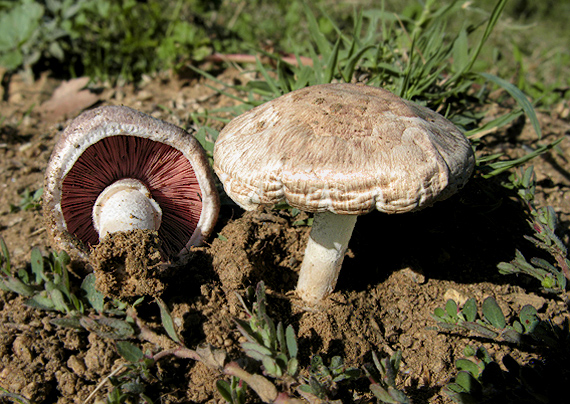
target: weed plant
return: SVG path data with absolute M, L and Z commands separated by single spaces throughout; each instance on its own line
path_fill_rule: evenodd
M 541 258 L 534 257 L 528 262 L 522 253 L 517 250 L 514 258 L 510 263 L 503 262 L 497 265 L 501 274 L 526 274 L 539 280 L 544 291 L 558 294 L 562 294 L 566 290 L 567 282 L 570 278 L 570 261 L 567 254 L 567 248 L 557 234 L 558 222 L 556 214 L 551 206 L 537 208 L 534 204 L 536 183 L 533 166 L 510 174 L 510 182 L 506 184 L 506 187 L 517 190 L 518 195 L 525 205 L 529 215 L 528 224 L 534 232 L 533 236 L 524 236 L 534 245 L 548 254 L 552 258 L 551 262 Z
M 502 359 L 503 367 L 508 370 L 503 371 L 498 363 L 494 362 L 483 346 L 476 350 L 467 346 L 465 357 L 456 361 L 457 373 L 454 380 L 443 389 L 454 401 L 463 404 L 486 402 L 525 403 L 545 403 L 553 400 L 570 378 L 566 364 L 570 357 L 570 324 L 567 317 L 561 324 L 555 324 L 548 318 L 542 319 L 535 307 L 524 304 L 516 318 L 509 323 L 505 315 L 493 297 L 486 297 L 479 309 L 476 300 L 470 297 L 461 307 L 453 300 L 448 300 L 444 308 L 435 309 L 433 317 L 442 331 L 466 331 L 469 335 L 514 345 L 520 349 L 540 354 L 542 360 L 522 365 L 508 355 Z M 518 249 L 512 261 L 498 264 L 499 273 L 507 275 L 522 274 L 538 280 L 543 293 L 557 296 L 568 307 L 566 292 L 567 282 L 570 278 L 568 257 L 566 248 L 556 233 L 558 219 L 551 206 L 537 208 L 534 203 L 536 184 L 532 166 L 512 173 L 506 187 L 517 191 L 518 196 L 527 209 L 529 226 L 534 232 L 533 236 L 524 237 L 551 257 L 551 261 L 541 258 L 531 258 L 530 263 Z
M 28 187 L 24 191 L 20 196 L 20 201 L 17 205 L 10 204 L 10 211 L 11 213 L 19 211 L 36 210 L 40 210 L 42 201 L 43 187 L 41 187 L 32 193 Z
M 253 69 L 257 78 L 244 85 L 231 86 L 246 96 L 241 98 L 224 90 L 226 85 L 208 72 L 191 67 L 220 85 L 218 91 L 241 102 L 231 112 L 236 115 L 288 92 L 308 86 L 326 83 L 362 81 L 369 85 L 381 86 L 400 96 L 439 111 L 461 128 L 476 148 L 486 134 L 496 132 L 523 114 L 527 116 L 540 142 L 542 134 L 535 110 L 525 94 L 518 88 L 503 78 L 478 70 L 478 60 L 486 42 L 491 35 L 506 4 L 506 0 L 497 1 L 492 12 L 482 20 L 462 25 L 457 32 L 451 33 L 446 30 L 449 22 L 463 15 L 470 5 L 460 0 L 451 1 L 444 5 L 431 0 L 415 10 L 414 18 L 401 14 L 388 13 L 383 9 L 371 9 L 353 14 L 351 30 L 341 29 L 333 18 L 326 15 L 318 19 L 308 5 L 304 4 L 304 11 L 311 43 L 308 50 L 293 49 L 294 60 L 286 59 L 277 53 L 262 52 L 263 58 L 268 58 L 272 63 L 264 63 L 261 56 L 257 58 Z M 562 139 L 540 145 L 519 159 L 504 159 L 502 155 L 477 156 L 478 173 L 486 178 L 492 177 L 525 163 L 556 146 Z M 496 103 L 497 99 L 490 98 L 490 94 L 497 86 L 516 101 L 518 107 L 485 123 L 485 105 Z M 218 135 L 208 124 L 214 111 L 210 111 L 198 126 L 198 136 L 208 150 Z M 332 27 L 333 35 L 323 33 L 323 25 Z M 318 23 L 326 18 L 327 24 Z

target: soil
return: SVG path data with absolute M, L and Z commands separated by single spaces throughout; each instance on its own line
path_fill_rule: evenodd
M 141 294 L 146 299 L 136 307 L 139 325 L 155 337 L 146 339 L 143 332 L 129 340 L 152 354 L 175 346 L 162 327 L 156 297 L 160 297 L 169 309 L 176 329 L 188 348 L 205 343 L 227 351 L 232 360 L 244 357 L 239 344 L 244 341 L 232 318 L 246 318 L 238 295 L 246 297 L 248 288 L 265 282 L 269 316 L 296 329 L 302 373 L 306 374 L 311 357 L 319 353 L 327 364 L 336 355 L 342 356 L 348 366 L 359 367 L 372 362 L 372 353 L 391 354 L 401 349 L 403 358 L 397 385 L 416 403 L 451 403 L 441 389 L 457 372 L 454 364 L 466 346 L 484 346 L 498 363 L 508 354 L 524 367 L 546 359 L 538 352 L 505 342 L 495 342 L 466 333 L 438 329 L 431 313 L 451 298 L 461 302 L 473 296 L 480 305 L 487 296 L 495 297 L 510 322 L 524 304 L 532 304 L 543 318 L 550 318 L 556 327 L 569 319 L 568 310 L 562 298 L 542 293 L 536 280 L 498 274 L 497 263 L 513 259 L 516 248 L 529 257 L 537 253 L 523 236 L 532 232 L 527 223 L 528 212 L 513 193 L 500 184 L 507 176 L 486 180 L 477 175 L 456 195 L 420 212 L 401 215 L 387 215 L 376 212 L 359 217 L 335 292 L 318 307 L 307 307 L 293 294 L 309 229 L 306 214 L 268 209 L 245 213 L 225 197 L 215 234 L 204 246 L 194 248 L 192 260 L 182 268 L 162 269 L 153 233 L 140 235 L 136 243 L 119 238 L 97 248 L 92 258 L 99 288 L 109 297 L 132 303 Z M 83 109 L 95 105 L 125 105 L 192 130 L 192 114 L 233 106 L 237 102 L 212 90 L 204 79 L 163 74 L 145 80 L 138 86 L 91 86 L 90 98 L 76 88 L 69 90 L 65 104 L 51 98 L 62 82 L 45 75 L 34 81 L 18 76 L 5 77 L 0 111 L 4 120 L 0 129 L 0 232 L 10 251 L 13 269 L 26 268 L 33 247 L 39 247 L 46 256 L 50 251 L 41 211 L 12 209 L 26 189 L 33 191 L 43 186 L 43 174 L 59 132 Z M 104 402 L 112 386 L 107 377 L 126 361 L 117 352 L 116 340 L 85 330 L 54 325 L 52 320 L 66 315 L 25 306 L 25 299 L 15 293 L 0 291 L 0 387 L 32 402 L 61 403 Z M 520 156 L 538 144 L 563 137 L 558 149 L 532 161 L 537 175 L 537 206 L 552 205 L 559 218 L 559 237 L 569 245 L 570 203 L 570 125 L 567 100 L 551 110 L 539 113 L 544 139 L 538 142 L 530 124 L 520 119 L 505 131 L 484 136 L 479 149 L 480 155 L 502 152 L 511 157 Z M 149 371 L 145 394 L 160 403 L 223 403 L 213 384 L 225 376 L 200 362 L 166 355 Z M 365 380 L 339 387 L 335 397 L 345 402 L 374 402 Z M 245 73 L 230 69 L 218 72 L 218 79 L 231 84 L 252 79 Z M 75 268 L 70 278 L 77 291 L 85 274 Z M 77 97 L 77 103 L 69 102 L 69 97 Z

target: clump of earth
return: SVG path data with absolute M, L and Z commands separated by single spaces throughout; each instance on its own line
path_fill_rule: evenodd
M 143 296 L 157 297 L 161 295 L 165 288 L 164 282 L 160 279 L 166 277 L 168 270 L 168 265 L 165 261 L 157 231 L 135 229 L 127 232 L 110 233 L 91 251 L 89 263 L 95 273 L 97 289 L 107 296 L 121 300 L 128 301 Z

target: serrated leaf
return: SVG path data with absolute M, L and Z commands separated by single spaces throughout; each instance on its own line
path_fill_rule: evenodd
M 482 307 L 483 317 L 492 325 L 497 328 L 502 329 L 506 326 L 506 321 L 503 313 L 499 306 L 494 298 L 489 297 L 484 300 Z
M 133 344 L 127 341 L 117 341 L 116 345 L 118 353 L 122 357 L 126 360 L 132 363 L 137 363 L 144 358 L 144 354 L 142 350 Z

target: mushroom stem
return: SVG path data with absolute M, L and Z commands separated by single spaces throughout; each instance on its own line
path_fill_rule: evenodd
M 129 178 L 117 181 L 105 188 L 98 197 L 93 207 L 93 224 L 98 233 L 101 241 L 109 233 L 121 231 L 128 231 L 136 229 L 158 230 L 160 226 L 162 218 L 162 211 L 157 202 L 153 199 L 151 194 L 147 188 L 141 181 Z
M 313 223 L 300 272 L 297 288 L 298 295 L 305 301 L 309 303 L 316 303 L 332 292 L 335 287 L 349 241 L 356 223 L 357 215 L 340 215 L 329 212 L 315 213 Z

